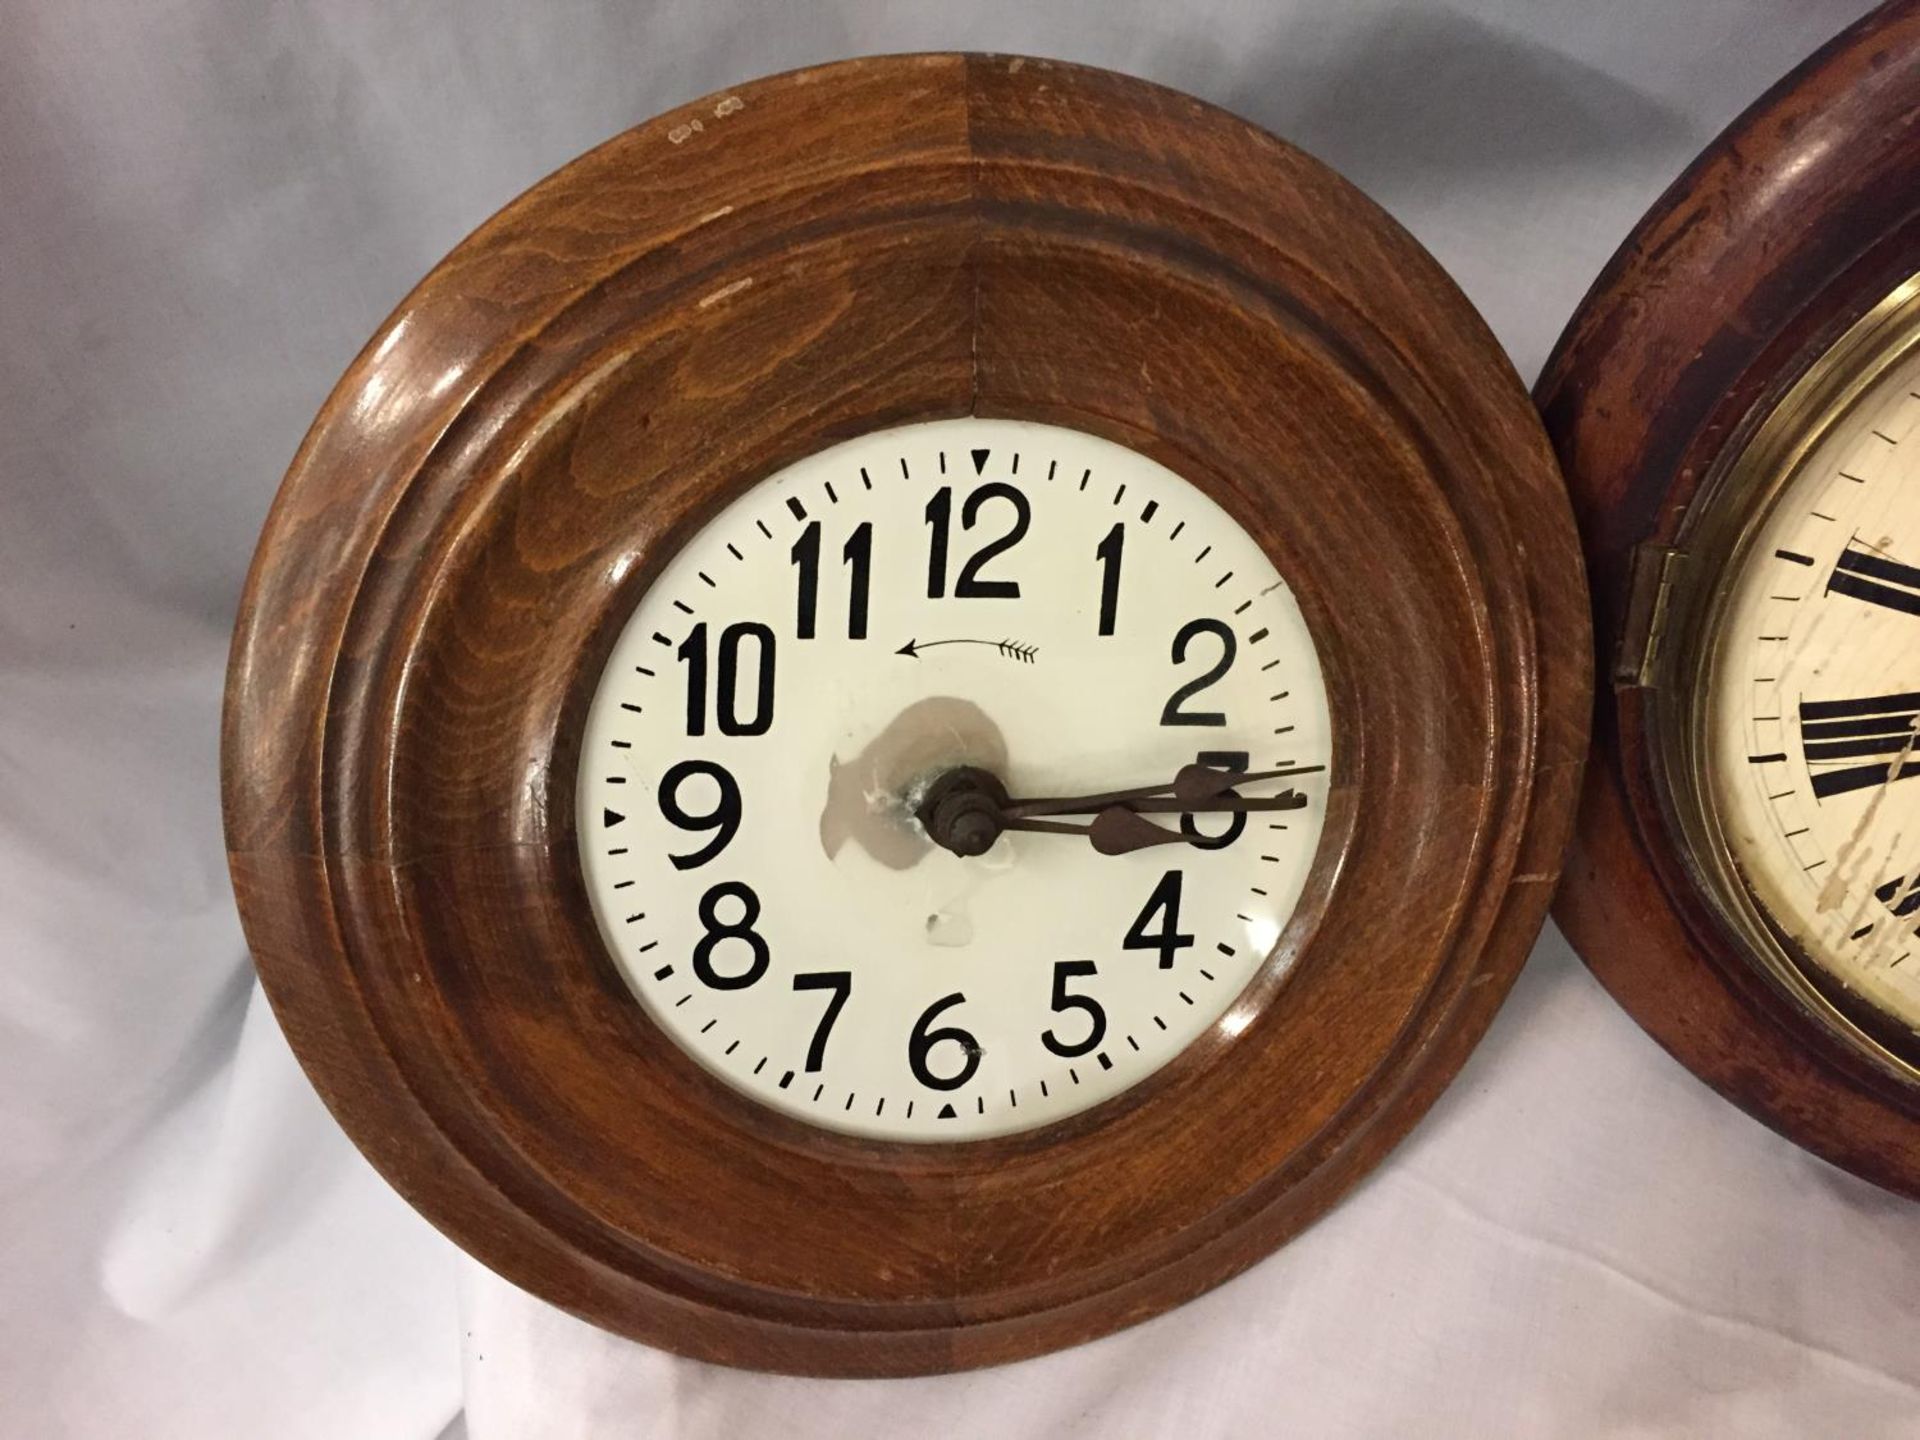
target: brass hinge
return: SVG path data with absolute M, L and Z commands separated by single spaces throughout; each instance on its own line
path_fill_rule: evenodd
M 1625 617 L 1613 665 L 1613 681 L 1616 688 L 1652 688 L 1671 587 L 1679 564 L 1685 557 L 1684 551 L 1648 542 L 1637 546 L 1631 556 Z

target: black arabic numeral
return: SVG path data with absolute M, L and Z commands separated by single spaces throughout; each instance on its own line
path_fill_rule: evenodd
M 697 977 L 710 988 L 725 990 L 744 989 L 756 983 L 765 973 L 770 963 L 770 949 L 766 940 L 752 928 L 760 915 L 760 903 L 756 893 L 744 882 L 726 881 L 710 887 L 699 902 L 698 913 L 705 932 L 693 950 L 692 967 Z M 741 941 L 748 946 L 751 957 L 747 969 L 729 976 L 720 972 L 714 966 L 714 952 L 720 943 L 729 940 Z M 717 915 L 719 903 L 727 898 L 737 901 L 741 908 L 741 916 L 733 922 L 722 922 Z
M 1220 712 L 1189 712 L 1182 709 L 1183 703 L 1220 680 L 1227 674 L 1235 657 L 1237 646 L 1234 634 L 1229 626 L 1217 619 L 1198 619 L 1189 622 L 1180 629 L 1172 643 L 1172 660 L 1175 665 L 1183 664 L 1190 644 L 1199 635 L 1212 635 L 1222 643 L 1222 653 L 1217 663 L 1198 678 L 1176 689 L 1165 705 L 1159 722 L 1163 725 L 1224 726 L 1227 718 Z
M 826 1046 L 832 1029 L 851 992 L 852 978 L 850 971 L 805 973 L 794 976 L 792 986 L 795 991 L 826 990 L 831 992 L 831 996 L 811 1039 L 804 1068 L 809 1074 L 822 1070 Z
M 977 488 L 968 496 L 962 510 L 962 527 L 969 530 L 973 528 L 985 503 L 991 499 L 1005 499 L 1015 507 L 1015 523 L 1005 534 L 984 546 L 963 566 L 954 589 L 955 598 L 1019 598 L 1020 590 L 1018 581 L 990 581 L 977 578 L 979 572 L 989 560 L 1017 545 L 1029 529 L 1031 516 L 1029 502 L 1021 492 L 1002 482 L 992 482 Z
M 775 642 L 771 628 L 759 622 L 749 621 L 730 625 L 722 632 L 718 648 L 716 721 L 720 734 L 738 737 L 763 735 L 771 728 L 774 710 Z M 704 736 L 707 701 L 707 625 L 703 622 L 693 627 L 675 653 L 688 670 L 687 707 L 687 734 L 692 737 Z M 750 719 L 742 720 L 737 711 L 741 643 L 748 638 L 756 642 L 757 662 L 754 709 Z
M 1178 933 L 1183 877 L 1182 870 L 1168 870 L 1162 877 L 1123 940 L 1123 948 L 1153 950 L 1159 953 L 1159 968 L 1172 969 L 1177 951 L 1195 945 L 1194 935 Z M 1148 931 L 1147 926 L 1156 913 L 1164 910 L 1164 918 L 1158 931 Z
M 818 597 L 821 532 L 820 521 L 810 521 L 791 549 L 790 558 L 799 571 L 797 586 L 796 638 L 800 640 L 814 639 Z
M 687 855 L 669 855 L 670 862 L 678 870 L 696 869 L 719 855 L 736 835 L 742 816 L 741 794 L 735 778 L 722 765 L 702 760 L 685 760 L 674 765 L 662 776 L 658 796 L 659 808 L 666 819 L 676 827 L 693 832 L 716 831 L 714 838 L 701 848 Z M 682 803 L 679 792 L 684 783 L 695 776 L 709 776 L 717 785 L 717 794 L 711 809 L 702 815 L 688 811 Z
M 1096 550 L 1096 558 L 1102 563 L 1102 574 L 1098 634 L 1102 636 L 1112 636 L 1115 630 L 1119 585 L 1124 544 L 1124 523 L 1116 522 Z
M 675 652 L 679 660 L 687 666 L 686 732 L 689 737 L 703 736 L 706 732 L 707 648 L 707 627 L 704 621 L 694 627 Z
M 954 598 L 1018 598 L 1021 592 L 1018 581 L 981 579 L 979 573 L 988 562 L 1018 544 L 1025 537 L 1031 522 L 1030 504 L 1024 494 L 1004 482 L 988 482 L 969 493 L 962 507 L 961 528 L 972 530 L 988 500 L 1005 500 L 1014 507 L 1014 523 L 1006 533 L 982 546 L 961 568 L 953 590 Z M 927 597 L 942 598 L 945 592 L 952 505 L 952 487 L 943 487 L 929 500 L 924 515 L 931 530 Z
M 1081 976 L 1093 976 L 1098 972 L 1095 963 L 1088 960 L 1055 962 L 1050 1007 L 1056 1014 L 1076 1010 L 1084 1011 L 1088 1018 L 1088 1034 L 1079 1042 L 1067 1043 L 1060 1040 L 1051 1027 L 1041 1037 L 1044 1047 L 1061 1058 L 1072 1059 L 1086 1054 L 1095 1049 L 1104 1037 L 1107 1029 L 1107 1020 L 1103 1008 L 1089 996 L 1069 994 L 1066 987 L 1069 980 Z
M 945 596 L 947 564 L 948 538 L 951 517 L 952 487 L 941 487 L 929 501 L 925 510 L 926 522 L 932 530 L 929 543 L 929 558 L 927 592 L 928 598 L 939 599 Z
M 816 639 L 821 537 L 820 521 L 809 523 L 791 549 L 792 562 L 798 570 L 796 609 L 796 638 L 802 640 Z M 862 522 L 852 533 L 842 549 L 843 560 L 851 569 L 848 609 L 848 639 L 867 639 L 872 539 L 872 522 Z
M 843 548 L 843 561 L 853 569 L 850 583 L 848 639 L 859 640 L 867 638 L 872 540 L 872 522 L 862 522 L 854 531 Z
M 1230 812 L 1226 828 L 1219 835 L 1207 836 L 1201 832 L 1193 814 L 1181 814 L 1180 830 L 1198 850 L 1217 850 L 1229 846 L 1243 834 L 1247 821 L 1246 812 Z M 1250 752 L 1201 751 L 1196 755 L 1196 763 L 1215 769 L 1244 774 L 1250 767 Z M 1238 798 L 1235 791 L 1227 790 L 1222 798 Z
M 966 997 L 960 992 L 955 992 L 934 1002 L 915 1022 L 908 1040 L 908 1062 L 913 1075 L 923 1085 L 934 1090 L 951 1091 L 963 1087 L 978 1070 L 983 1049 L 969 1032 L 954 1026 L 929 1029 L 929 1024 L 948 1009 L 964 1003 Z M 964 1062 L 955 1074 L 943 1077 L 934 1074 L 929 1067 L 929 1054 L 934 1047 L 949 1042 L 960 1045 Z

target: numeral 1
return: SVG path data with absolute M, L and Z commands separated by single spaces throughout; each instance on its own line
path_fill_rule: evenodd
M 952 489 L 942 486 L 930 500 L 925 508 L 925 519 L 930 529 L 927 597 L 937 599 L 945 597 L 948 562 L 948 541 L 951 519 Z
M 1116 522 L 1096 549 L 1095 553 L 1102 566 L 1101 594 L 1098 631 L 1099 636 L 1111 636 L 1115 631 L 1119 585 L 1124 544 L 1124 523 Z

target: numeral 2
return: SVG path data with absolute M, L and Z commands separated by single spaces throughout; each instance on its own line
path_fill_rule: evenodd
M 1218 727 L 1226 725 L 1226 716 L 1221 711 L 1190 712 L 1181 708 L 1185 702 L 1224 678 L 1231 667 L 1237 651 L 1237 644 L 1232 628 L 1218 619 L 1196 619 L 1189 622 L 1178 631 L 1172 643 L 1172 661 L 1177 666 L 1185 661 L 1189 645 L 1201 635 L 1209 635 L 1220 641 L 1221 653 L 1215 665 L 1197 678 L 1177 688 L 1166 703 L 1160 721 L 1163 726 L 1181 725 Z

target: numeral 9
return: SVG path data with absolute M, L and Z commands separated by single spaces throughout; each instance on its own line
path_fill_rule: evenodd
M 702 760 L 687 760 L 675 764 L 662 776 L 658 796 L 659 807 L 664 817 L 676 827 L 693 832 L 711 831 L 718 832 L 706 845 L 686 855 L 668 855 L 672 865 L 678 870 L 689 870 L 705 864 L 720 854 L 733 839 L 741 822 L 742 806 L 740 790 L 733 776 L 722 765 Z M 689 812 L 681 802 L 680 791 L 684 783 L 696 776 L 710 777 L 717 785 L 717 793 L 711 808 L 703 813 Z

